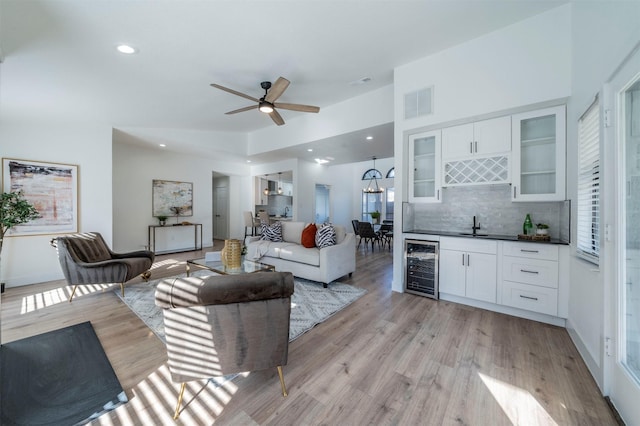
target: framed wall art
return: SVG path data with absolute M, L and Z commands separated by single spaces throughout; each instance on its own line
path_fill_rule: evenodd
M 152 213 L 153 217 L 162 216 L 174 217 L 179 216 L 193 216 L 193 183 L 189 182 L 185 182 L 162 180 L 156 180 L 154 179 L 152 183 Z
M 8 234 L 13 236 L 61 233 L 72 233 L 78 231 L 78 165 L 72 165 L 6 158 L 3 158 L 2 170 L 3 176 L 3 192 L 10 192 L 23 191 L 24 197 L 40 212 L 41 218 L 13 227 Z

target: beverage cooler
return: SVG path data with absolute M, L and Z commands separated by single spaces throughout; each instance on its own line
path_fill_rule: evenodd
M 415 240 L 407 239 L 405 242 L 405 292 L 432 298 L 438 299 L 438 263 L 439 243 L 433 241 Z

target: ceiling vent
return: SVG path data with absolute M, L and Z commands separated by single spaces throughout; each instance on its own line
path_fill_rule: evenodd
M 433 113 L 433 86 L 412 92 L 404 94 L 404 119 L 410 119 L 431 114 Z

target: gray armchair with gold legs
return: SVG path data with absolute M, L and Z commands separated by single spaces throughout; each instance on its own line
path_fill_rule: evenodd
M 191 277 L 166 279 L 160 282 L 155 293 L 156 305 L 163 308 L 168 364 L 172 380 L 181 384 L 174 419 L 179 417 L 186 382 L 242 372 L 260 370 L 277 367 L 283 396 L 288 396 L 281 368 L 287 364 L 291 305 L 291 296 L 294 291 L 293 275 L 288 272 L 261 272 L 252 274 L 210 276 L 206 278 Z
M 147 281 L 151 274 L 149 270 L 154 262 L 154 252 L 145 250 L 123 253 L 116 253 L 110 250 L 100 233 L 90 232 L 62 236 L 52 239 L 51 243 L 57 250 L 59 261 L 68 284 L 74 286 L 68 302 L 71 302 L 78 285 L 91 285 L 96 284 L 119 283 L 124 297 L 124 283 L 140 275 Z

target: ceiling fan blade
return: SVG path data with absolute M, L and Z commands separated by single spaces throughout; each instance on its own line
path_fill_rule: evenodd
M 283 119 L 279 113 L 274 109 L 273 112 L 272 112 L 268 114 L 272 119 L 278 126 L 284 125 L 285 123 Z
M 279 77 L 269 90 L 265 98 L 266 101 L 272 103 L 280 97 L 290 84 L 289 80 L 282 77 Z
M 247 111 L 258 108 L 258 105 L 252 105 L 254 106 L 249 106 L 234 110 L 224 113 L 227 115 L 234 114 Z
M 258 99 L 245 94 L 234 90 L 214 83 L 215 84 L 211 84 L 211 86 L 227 92 L 247 99 L 255 102 L 259 102 L 259 100 Z
M 320 108 L 316 106 L 304 105 L 300 104 L 282 103 L 274 103 L 274 107 L 280 108 L 282 109 L 298 111 L 314 113 L 318 113 L 320 109 Z

